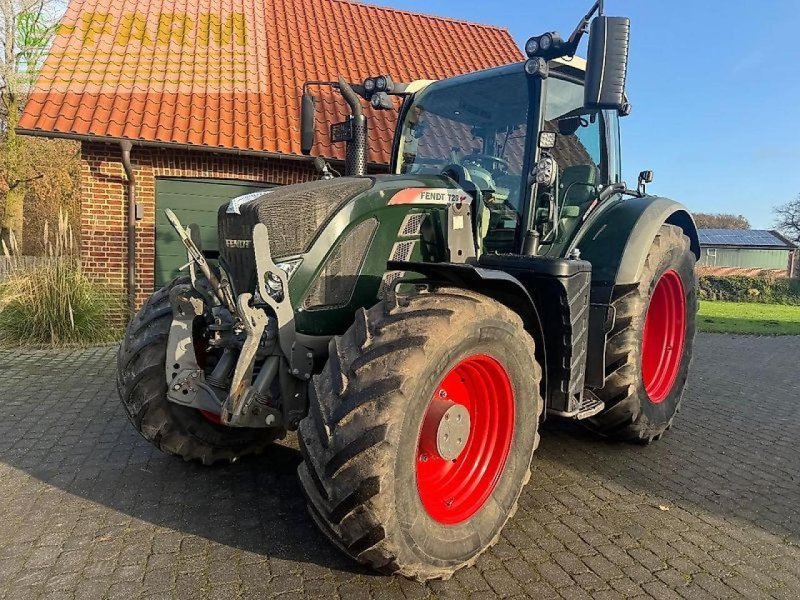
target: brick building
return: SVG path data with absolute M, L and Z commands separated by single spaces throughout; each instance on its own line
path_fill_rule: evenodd
M 523 56 L 507 30 L 341 0 L 226 0 L 216 3 L 176 0 L 113 2 L 72 0 L 35 88 L 25 108 L 18 131 L 25 134 L 81 140 L 81 257 L 85 272 L 122 296 L 128 288 L 128 211 L 135 207 L 135 291 L 138 306 L 185 261 L 174 233 L 167 224 L 162 209 L 172 208 L 184 222 L 199 222 L 205 247 L 215 247 L 214 222 L 217 207 L 227 199 L 265 187 L 295 183 L 318 177 L 308 159 L 301 156 L 299 145 L 299 103 L 305 80 L 332 80 L 341 75 L 354 82 L 386 72 L 397 80 L 436 79 L 520 60 Z M 330 144 L 328 125 L 346 118 L 345 103 L 330 94 L 320 93 L 318 104 L 319 129 L 315 154 L 335 161 L 343 158 L 343 148 Z M 387 170 L 396 113 L 370 113 L 370 169 Z M 133 196 L 123 163 L 123 145 L 129 143 Z

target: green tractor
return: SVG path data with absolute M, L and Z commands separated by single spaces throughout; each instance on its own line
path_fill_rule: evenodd
M 575 419 L 602 436 L 646 444 L 658 439 L 670 427 L 682 400 L 691 361 L 698 301 L 695 268 L 700 246 L 692 217 L 680 203 L 645 193 L 653 174 L 642 172 L 637 190 L 628 190 L 621 178 L 619 119 L 630 111 L 625 91 L 630 20 L 605 16 L 598 1 L 566 41 L 552 31 L 527 42 L 528 61 L 443 80 L 400 84 L 383 75 L 361 83 L 309 82 L 303 97 L 303 147 L 307 153 L 313 143 L 314 99 L 307 90 L 322 83 L 339 91 L 352 110 L 348 120 L 331 128 L 335 140 L 347 142 L 346 177 L 333 177 L 326 163 L 322 180 L 258 192 L 226 203 L 219 211 L 219 251 L 202 251 L 196 229 L 169 216 L 187 248 L 190 272 L 154 294 L 130 323 L 119 353 L 118 388 L 130 419 L 141 434 L 164 452 L 208 464 L 260 453 L 291 431 L 297 431 L 303 458 L 298 474 L 312 517 L 329 538 L 348 555 L 379 570 L 422 580 L 450 577 L 497 541 L 531 475 L 530 465 L 544 418 Z M 390 175 L 366 176 L 367 124 L 361 103 L 390 109 L 394 97 L 402 98 Z M 583 34 L 589 33 L 588 60 L 574 57 Z

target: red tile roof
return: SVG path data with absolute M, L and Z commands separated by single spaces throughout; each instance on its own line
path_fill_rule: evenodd
M 19 127 L 22 132 L 115 138 L 266 153 L 299 154 L 299 105 L 302 84 L 308 80 L 333 80 L 340 74 L 352 81 L 360 81 L 367 76 L 388 73 L 397 80 L 436 79 L 521 60 L 522 54 L 507 30 L 341 0 L 72 0 L 35 88 L 25 108 Z M 347 109 L 340 97 L 319 93 L 320 132 L 315 153 L 332 158 L 342 158 L 343 147 L 329 144 L 328 124 L 345 119 Z M 371 115 L 371 162 L 388 163 L 396 115 L 390 111 Z

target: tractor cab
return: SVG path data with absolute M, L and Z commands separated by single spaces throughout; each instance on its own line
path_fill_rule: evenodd
M 480 194 L 482 226 L 479 243 L 486 252 L 518 253 L 527 228 L 526 219 L 532 219 L 532 229 L 540 234 L 539 255 L 562 256 L 576 232 L 578 224 L 595 208 L 600 192 L 605 188 L 621 181 L 619 153 L 619 110 L 584 110 L 584 84 L 586 61 L 576 58 L 551 60 L 547 80 L 533 81 L 520 63 L 431 84 L 408 101 L 402 112 L 396 138 L 393 171 L 398 174 L 440 174 L 449 168 L 462 166 Z M 552 189 L 541 188 L 532 197 L 530 176 L 542 151 L 551 155 L 557 171 Z M 539 148 L 528 144 L 529 139 L 545 140 L 550 147 Z
M 390 95 L 404 98 L 396 133 L 391 171 L 398 175 L 445 176 L 470 193 L 474 202 L 473 232 L 478 256 L 486 252 L 563 258 L 576 248 L 573 243 L 585 222 L 602 204 L 626 191 L 621 179 L 618 118 L 631 112 L 624 90 L 627 69 L 629 22 L 626 18 L 602 16 L 602 2 L 597 1 L 567 41 L 554 31 L 532 38 L 525 44 L 528 61 L 433 82 L 397 83 L 387 76 L 371 77 L 362 84 L 308 82 L 303 100 L 303 151 L 310 154 L 314 137 L 313 101 L 307 89 L 315 85 L 330 85 L 341 92 L 354 113 L 347 121 L 332 128 L 332 139 L 348 142 L 346 173 L 363 176 L 367 150 L 366 136 L 367 126 L 358 98 L 366 99 L 375 109 L 393 109 Z M 591 29 L 588 61 L 575 56 L 582 36 Z M 601 16 L 591 19 L 600 10 Z

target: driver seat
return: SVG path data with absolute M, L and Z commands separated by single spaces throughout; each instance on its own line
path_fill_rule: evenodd
M 597 187 L 599 179 L 599 171 L 594 164 L 588 165 L 576 165 L 565 168 L 560 178 L 558 196 L 560 210 L 559 229 L 559 240 L 565 240 L 570 239 L 584 211 L 597 196 Z

